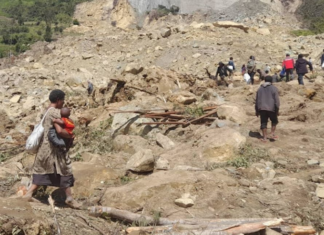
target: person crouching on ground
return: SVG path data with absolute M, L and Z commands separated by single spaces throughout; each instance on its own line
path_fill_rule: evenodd
M 216 76 L 216 83 L 218 79 L 218 75 L 220 76 L 221 80 L 225 82 L 227 84 L 225 80 L 225 77 L 229 76 L 228 75 L 228 69 L 226 65 L 225 67 L 225 64 L 221 62 L 219 62 L 219 65 L 217 69 Z
M 298 58 L 295 65 L 296 71 L 298 75 L 298 81 L 299 85 L 304 85 L 303 78 L 303 77 L 307 72 L 308 74 L 307 66 L 307 64 L 312 72 L 313 72 L 313 68 L 312 64 L 308 61 L 304 59 L 302 54 L 298 55 Z
M 269 75 L 265 77 L 265 83 L 261 85 L 257 92 L 256 98 L 255 109 L 257 118 L 260 116 L 261 126 L 263 137 L 260 141 L 267 142 L 267 127 L 268 119 L 270 118 L 272 124 L 270 139 L 275 139 L 279 138 L 275 134 L 276 126 L 278 123 L 279 109 L 280 105 L 278 89 L 272 85 L 272 76 Z

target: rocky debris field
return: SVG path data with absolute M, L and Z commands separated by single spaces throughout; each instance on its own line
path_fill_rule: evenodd
M 172 220 L 189 219 L 280 218 L 287 223 L 314 227 L 319 232 L 324 229 L 323 201 L 324 197 L 324 161 L 322 140 L 324 136 L 324 73 L 320 68 L 318 59 L 324 46 L 322 35 L 293 38 L 286 29 L 292 27 L 287 22 L 291 22 L 275 11 L 267 15 L 260 14 L 239 24 L 233 22 L 211 23 L 204 21 L 202 16 L 167 16 L 137 29 L 113 27 L 104 10 L 110 7 L 109 3 L 98 0 L 79 6 L 76 15 L 82 25 L 68 29 L 65 36 L 51 43 L 36 43 L 33 48 L 16 59 L 13 64 L 3 61 L 7 67 L 0 70 L 0 114 L 1 118 L 0 129 L 0 185 L 0 234 L 56 234 L 57 227 L 52 210 L 46 199 L 50 194 L 56 202 L 55 212 L 62 234 L 125 234 L 128 227 L 146 225 L 126 223 L 103 214 L 99 217 L 90 216 L 86 208 L 94 206 L 111 207 L 141 215 Z M 55 188 L 41 188 L 34 197 L 40 202 L 26 202 L 8 197 L 23 192 L 23 186 L 28 186 L 34 156 L 24 152 L 25 141 L 47 104 L 49 92 L 56 87 L 66 92 L 66 105 L 72 109 L 72 118 L 77 124 L 75 146 L 70 150 L 76 182 L 73 191 L 76 199 L 83 204 L 83 210 L 73 210 L 65 207 L 62 192 Z M 287 83 L 276 83 L 280 93 L 281 107 L 277 133 L 280 139 L 266 143 L 259 141 L 259 121 L 254 112 L 255 95 L 259 85 L 250 86 L 245 84 L 240 72 L 240 66 L 245 63 L 250 55 L 255 55 L 259 68 L 263 69 L 266 64 L 271 65 L 271 74 L 281 70 L 281 61 L 287 51 L 295 58 L 299 52 L 313 58 L 315 71 L 305 77 L 305 86 L 299 86 L 296 79 Z M 214 75 L 218 61 L 226 62 L 232 55 L 238 68 L 228 86 L 219 86 L 206 75 L 206 68 Z M 110 12 L 118 19 L 132 19 L 122 16 L 130 14 L 130 8 L 123 1 Z M 173 113 L 164 122 L 180 122 L 186 124 L 150 124 L 163 121 L 163 117 L 155 118 L 164 111 Z M 204 119 L 187 125 L 191 121 L 209 113 L 210 108 L 214 112 Z M 90 96 L 87 92 L 87 80 L 94 84 L 94 90 Z M 95 3 L 98 10 L 95 15 L 92 7 Z M 127 25 L 127 21 L 115 23 L 121 26 Z M 152 116 L 147 113 L 158 113 Z

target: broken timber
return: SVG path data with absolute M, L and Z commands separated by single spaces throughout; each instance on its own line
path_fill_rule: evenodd
M 283 224 L 283 219 L 252 218 L 232 219 L 200 219 L 196 218 L 192 219 L 183 219 L 173 220 L 166 218 L 156 218 L 135 213 L 110 207 L 90 207 L 88 210 L 91 216 L 98 216 L 105 215 L 118 220 L 131 224 L 135 223 L 136 224 L 146 225 L 149 227 L 132 227 L 125 230 L 129 234 L 146 234 L 144 233 L 163 234 L 173 232 L 177 234 L 201 234 L 231 235 L 235 235 L 253 233 L 261 231 L 267 228 L 272 228 L 284 234 L 305 235 L 311 235 L 317 232 L 310 226 L 296 226 Z
M 167 109 L 145 110 L 123 111 L 115 110 L 111 110 L 115 113 L 132 113 L 139 114 L 141 118 L 145 118 L 152 119 L 154 120 L 151 122 L 145 122 L 140 124 L 143 125 L 179 125 L 188 126 L 188 125 L 201 123 L 203 124 L 210 123 L 216 119 L 216 117 L 210 117 L 217 114 L 217 110 L 218 106 L 211 106 L 213 107 L 208 107 L 201 109 L 205 112 L 209 112 L 201 116 L 196 118 L 189 115 L 184 111 L 171 111 Z

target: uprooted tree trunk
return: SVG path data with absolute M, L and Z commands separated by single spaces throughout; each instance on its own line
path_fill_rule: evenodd
M 179 235 L 183 231 L 189 231 L 196 235 L 196 233 L 203 234 L 215 234 L 224 235 L 229 234 L 234 235 L 252 233 L 266 229 L 268 227 L 276 228 L 287 234 L 300 234 L 304 235 L 315 234 L 316 232 L 312 227 L 292 226 L 288 226 L 282 225 L 283 220 L 281 219 L 244 218 L 240 219 L 186 219 L 172 220 L 165 218 L 159 218 L 141 215 L 130 212 L 109 207 L 90 207 L 89 210 L 90 215 L 96 216 L 100 216 L 104 215 L 128 223 L 134 223 L 141 226 L 149 226 L 153 225 L 156 227 L 134 227 L 127 229 L 128 234 L 134 231 L 143 232 L 154 232 L 154 234 L 162 234 L 166 231 L 180 231 Z

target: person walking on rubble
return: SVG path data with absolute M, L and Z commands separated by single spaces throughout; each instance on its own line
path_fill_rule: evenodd
M 286 72 L 286 81 L 287 83 L 290 79 L 290 76 L 293 72 L 293 70 L 295 66 L 294 59 L 290 57 L 290 55 L 291 54 L 287 53 L 285 58 L 282 64 L 282 67 L 284 67 Z
M 251 83 L 253 86 L 254 82 L 254 76 L 256 72 L 256 65 L 255 58 L 254 56 L 250 56 L 250 58 L 247 64 L 247 71 L 250 77 Z
M 295 68 L 298 75 L 298 81 L 299 85 L 304 85 L 303 78 L 303 77 L 307 72 L 308 74 L 307 66 L 307 64 L 312 72 L 313 72 L 313 68 L 312 64 L 308 61 L 304 59 L 302 54 L 298 55 L 298 58 L 296 62 Z
M 226 84 L 225 77 L 229 76 L 228 75 L 228 69 L 226 65 L 225 67 L 225 64 L 221 62 L 219 62 L 215 78 L 217 83 L 218 78 L 218 74 L 220 76 L 221 80 L 225 82 Z
M 267 142 L 267 127 L 268 119 L 270 118 L 272 124 L 271 129 L 270 139 L 276 139 L 278 138 L 275 134 L 276 127 L 278 123 L 279 110 L 280 104 L 278 89 L 272 85 L 272 76 L 268 75 L 265 78 L 265 83 L 261 85 L 257 92 L 256 97 L 255 108 L 256 116 L 259 117 L 260 115 L 261 128 L 263 136 L 261 139 L 262 142 Z

